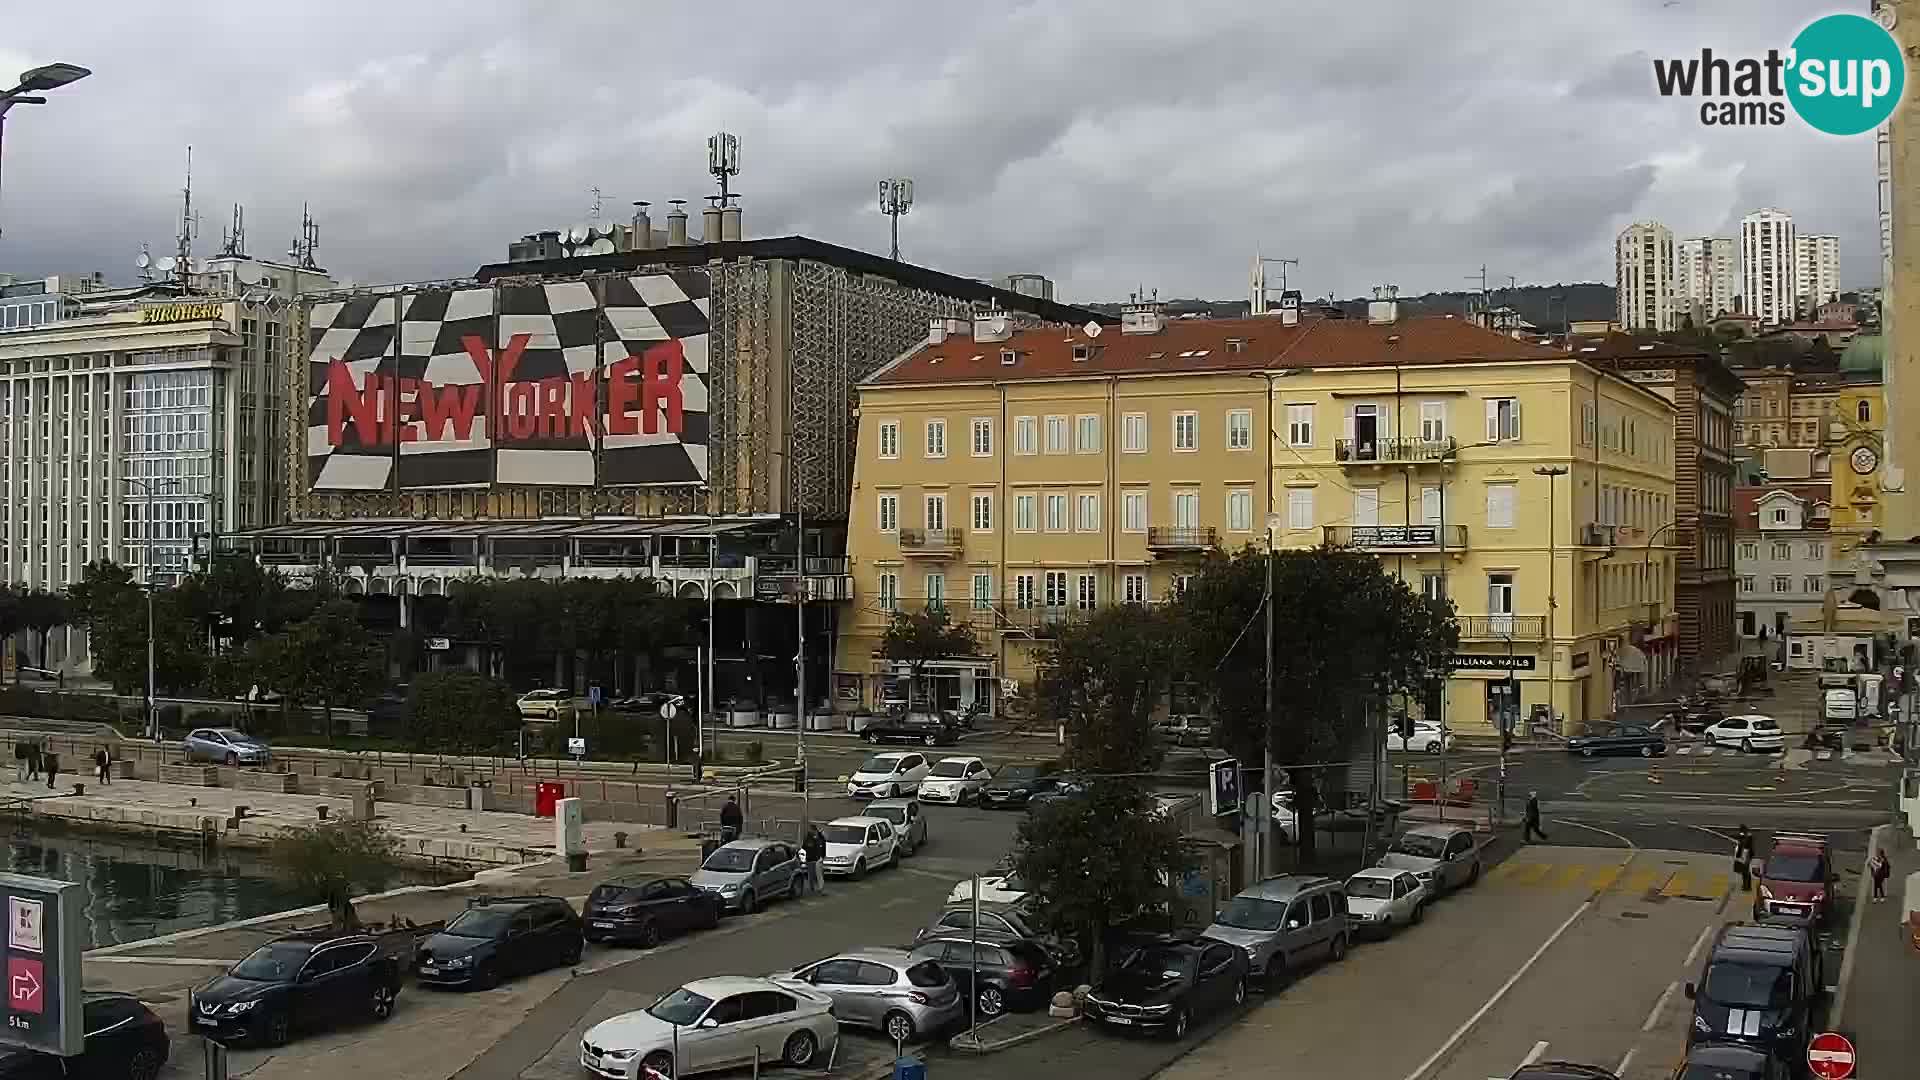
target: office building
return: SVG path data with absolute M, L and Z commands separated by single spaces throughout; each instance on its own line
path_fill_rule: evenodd
M 1675 280 L 1674 245 L 1671 231 L 1658 222 L 1640 222 L 1624 228 L 1616 239 L 1616 293 L 1618 321 L 1622 328 L 1631 331 L 1669 331 L 1675 326 Z
M 1793 218 L 1783 210 L 1766 208 L 1747 215 L 1741 222 L 1742 296 L 1746 313 L 1756 316 L 1763 327 L 1793 322 L 1796 316 L 1799 291 L 1797 282 L 1798 248 Z
M 1694 237 L 1678 241 L 1675 246 L 1675 283 L 1676 325 L 1684 325 L 1689 318 L 1694 326 L 1704 328 L 1716 317 L 1731 311 L 1738 284 L 1735 272 L 1735 242 L 1729 237 Z
M 1840 289 L 1840 248 L 1838 236 L 1829 234 L 1798 234 L 1795 239 L 1797 313 L 1808 319 L 1816 319 L 1822 305 L 1837 301 Z

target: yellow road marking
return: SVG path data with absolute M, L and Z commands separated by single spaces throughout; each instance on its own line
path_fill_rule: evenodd
M 1643 893 L 1654 888 L 1659 882 L 1662 876 L 1661 871 L 1651 870 L 1640 870 L 1635 872 L 1628 878 L 1623 888 L 1627 893 Z
M 1676 897 L 1690 895 L 1691 876 L 1683 871 L 1674 874 L 1662 889 L 1661 894 L 1668 897 Z
M 1528 886 L 1540 884 L 1553 870 L 1553 864 L 1543 863 L 1530 863 L 1516 873 L 1514 883 Z
M 1520 866 L 1529 864 L 1522 864 L 1509 860 L 1500 864 L 1487 873 L 1488 881 L 1502 882 L 1514 876 Z
M 1609 891 L 1617 883 L 1623 872 L 1622 868 L 1616 865 L 1601 868 L 1594 876 L 1593 889 L 1599 892 Z
M 1700 895 L 1715 897 L 1723 896 L 1730 888 L 1730 875 L 1723 873 L 1714 873 L 1707 877 L 1704 889 Z
M 1562 869 L 1555 877 L 1552 884 L 1553 888 L 1569 888 L 1578 884 L 1587 874 L 1590 868 L 1583 865 L 1571 865 Z

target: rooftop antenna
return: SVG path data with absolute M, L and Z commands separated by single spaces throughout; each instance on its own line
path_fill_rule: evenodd
M 589 219 L 597 224 L 601 216 L 602 210 L 602 191 L 598 186 L 594 186 L 589 189 L 592 196 L 589 212 Z
M 886 178 L 879 182 L 879 194 L 880 210 L 891 219 L 891 258 L 896 261 L 901 257 L 898 239 L 899 218 L 908 213 L 913 202 L 913 191 L 914 183 L 912 178 Z
M 244 220 L 244 207 L 236 202 L 233 207 L 231 225 L 228 230 L 223 231 L 221 255 L 227 257 L 246 257 L 246 250 Z
M 1250 300 L 1250 316 L 1262 316 L 1268 313 L 1267 301 L 1275 290 L 1266 285 L 1266 266 L 1277 265 L 1280 269 L 1280 284 L 1277 291 L 1283 294 L 1287 291 L 1287 267 L 1298 266 L 1300 262 L 1299 258 L 1265 257 L 1256 253 L 1251 277 Z
M 153 272 L 154 262 L 147 243 L 142 242 L 140 251 L 135 260 L 141 282 L 151 282 L 153 278 Z
M 717 205 L 722 209 L 729 207 L 736 196 L 730 189 L 730 177 L 739 174 L 740 143 L 737 136 L 722 130 L 709 137 L 709 172 L 716 178 L 719 188 Z
M 184 286 L 190 284 L 192 269 L 192 242 L 198 230 L 198 219 L 193 209 L 191 185 L 191 145 L 187 149 L 185 183 L 183 189 L 182 213 L 176 239 L 176 255 L 173 268 L 180 284 Z
M 319 231 L 317 223 L 311 216 L 308 204 L 303 203 L 302 217 L 300 232 L 289 249 L 288 259 L 297 266 L 306 269 L 318 269 L 314 253 L 319 246 Z

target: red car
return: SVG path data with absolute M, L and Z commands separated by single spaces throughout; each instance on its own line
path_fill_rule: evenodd
M 1826 838 L 1817 834 L 1779 833 L 1774 836 L 1771 849 L 1758 869 L 1753 913 L 1756 920 L 1782 920 L 1803 921 L 1814 926 L 1824 925 L 1831 911 L 1835 880 Z

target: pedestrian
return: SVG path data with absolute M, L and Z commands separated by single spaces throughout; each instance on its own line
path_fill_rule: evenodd
M 729 795 L 720 812 L 721 838 L 723 842 L 730 842 L 740 837 L 743 824 L 743 813 L 734 795 Z
M 111 784 L 111 769 L 112 759 L 108 748 L 103 744 L 96 752 L 94 756 L 99 782 L 103 784 Z
M 817 823 L 810 823 L 803 845 L 811 888 L 816 895 L 824 892 L 823 862 L 826 854 L 826 840 Z
M 1537 791 L 1530 791 L 1525 805 L 1524 816 L 1523 843 L 1529 842 L 1536 834 L 1542 842 L 1550 838 L 1541 827 L 1541 815 Z
M 14 741 L 13 749 L 16 760 L 16 782 L 24 781 L 26 778 L 28 746 L 24 741 Z
M 1735 849 L 1733 855 L 1734 868 L 1741 878 L 1743 892 L 1752 892 L 1752 882 L 1750 866 L 1754 851 L 1753 838 L 1746 825 L 1740 824 L 1735 836 Z
M 26 745 L 28 773 L 27 778 L 30 781 L 38 779 L 40 774 L 43 754 L 40 744 L 36 741 L 29 741 Z
M 57 754 L 49 752 L 43 756 L 43 766 L 46 776 L 46 785 L 49 790 L 54 789 L 58 770 L 58 759 Z
M 1883 847 L 1876 849 L 1868 864 L 1872 881 L 1873 895 L 1873 902 L 1877 903 L 1884 902 L 1886 885 L 1891 869 L 1890 861 Z

